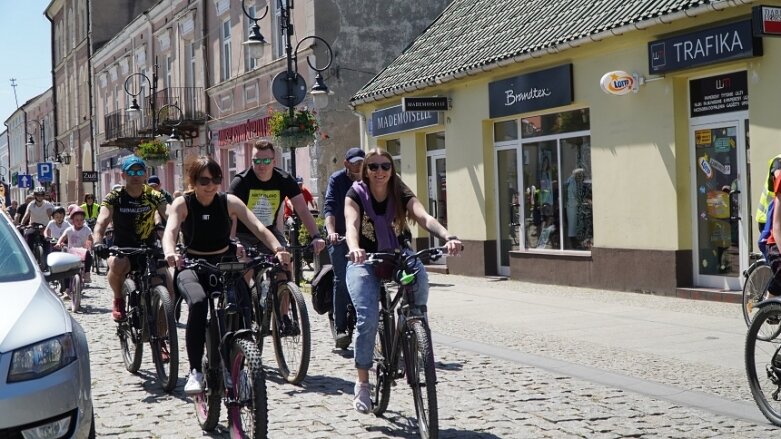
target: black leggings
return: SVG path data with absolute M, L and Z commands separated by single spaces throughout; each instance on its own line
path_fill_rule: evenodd
M 205 285 L 209 291 L 215 291 L 220 289 L 221 285 L 211 285 L 210 280 L 214 282 L 214 277 L 204 272 L 199 273 L 191 269 L 187 269 L 179 272 L 176 277 L 176 287 L 187 303 L 189 312 L 185 336 L 187 354 L 191 369 L 202 372 L 202 359 L 204 352 L 204 346 L 206 338 L 206 327 L 208 307 Z M 237 284 L 236 292 L 240 308 L 244 309 L 247 318 L 250 311 L 249 288 L 242 278 Z M 235 258 L 225 258 L 218 256 L 206 258 L 210 263 L 215 264 L 223 260 L 235 260 Z

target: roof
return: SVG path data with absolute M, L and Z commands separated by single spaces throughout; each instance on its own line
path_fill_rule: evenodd
M 504 65 L 597 40 L 704 12 L 708 10 L 719 10 L 734 6 L 737 2 L 722 0 L 454 0 L 430 26 L 397 58 L 356 93 L 351 99 L 351 104 L 355 105 L 406 93 Z M 750 3 L 755 0 L 739 0 L 743 3 Z

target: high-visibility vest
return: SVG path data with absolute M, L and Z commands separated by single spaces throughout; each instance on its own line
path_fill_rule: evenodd
M 777 159 L 781 159 L 781 153 L 768 161 L 768 178 L 759 200 L 759 205 L 755 214 L 756 221 L 759 223 L 767 223 L 767 214 L 768 206 L 774 197 L 775 197 L 773 176 L 771 171 L 772 163 Z

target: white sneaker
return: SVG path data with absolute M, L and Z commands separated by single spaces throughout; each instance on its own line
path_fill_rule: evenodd
M 193 369 L 189 376 L 184 388 L 185 394 L 192 395 L 198 394 L 204 392 L 204 378 L 203 374 Z

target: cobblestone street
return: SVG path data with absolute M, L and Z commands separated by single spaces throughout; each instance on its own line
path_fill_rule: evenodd
M 650 353 L 645 356 L 574 341 L 565 337 L 525 330 L 520 326 L 511 332 L 506 325 L 481 323 L 480 313 L 467 320 L 437 304 L 461 300 L 454 291 L 454 282 L 478 292 L 490 287 L 470 286 L 466 277 L 432 275 L 431 319 L 437 359 L 441 438 L 565 438 L 672 437 L 689 438 L 732 437 L 765 437 L 778 431 L 763 419 L 750 397 L 743 370 L 732 367 L 711 367 L 666 360 Z M 110 314 L 110 293 L 103 288 L 104 277 L 94 275 L 95 281 L 85 292 L 84 311 L 76 315 L 90 337 L 94 400 L 98 436 L 127 438 L 227 436 L 224 406 L 219 428 L 209 435 L 199 430 L 191 400 L 181 391 L 188 370 L 184 348 L 184 326 L 180 323 L 180 383 L 172 394 L 165 394 L 156 383 L 148 347 L 144 347 L 144 361 L 137 376 L 125 371 Z M 313 350 L 309 374 L 300 387 L 283 383 L 277 374 L 273 350 L 268 339 L 264 351 L 269 401 L 270 438 L 358 437 L 363 438 L 417 438 L 411 393 L 403 382 L 393 388 L 389 410 L 383 418 L 356 414 L 351 406 L 354 372 L 351 355 L 333 349 L 326 318 L 312 313 Z M 508 297 L 523 300 L 532 299 L 547 292 L 538 290 L 551 287 L 514 283 L 522 291 L 507 291 Z M 628 293 L 603 292 L 620 300 L 645 302 L 643 307 L 676 299 L 649 297 Z M 723 414 L 724 410 L 707 409 L 697 394 L 745 411 L 746 416 Z M 651 390 L 663 386 L 671 392 L 654 397 L 640 386 L 623 385 L 630 376 Z M 730 305 L 683 301 L 690 306 L 708 308 Z M 698 389 L 690 404 L 675 394 Z M 510 282 L 500 285 L 509 290 Z

